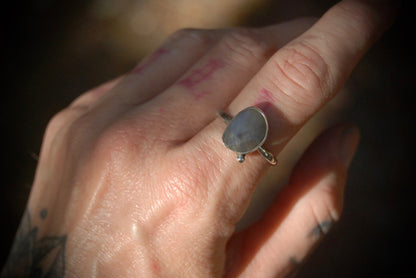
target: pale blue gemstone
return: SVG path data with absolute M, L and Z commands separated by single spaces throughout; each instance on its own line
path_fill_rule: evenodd
M 245 154 L 257 150 L 264 142 L 267 136 L 268 130 L 268 125 L 267 120 L 262 111 L 255 107 L 250 107 L 243 110 L 235 116 L 235 117 L 230 123 L 224 132 L 222 139 L 226 147 L 240 154 Z

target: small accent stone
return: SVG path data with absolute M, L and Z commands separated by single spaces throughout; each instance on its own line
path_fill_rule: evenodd
M 237 157 L 237 161 L 241 163 L 243 163 L 245 159 L 245 154 L 238 154 Z

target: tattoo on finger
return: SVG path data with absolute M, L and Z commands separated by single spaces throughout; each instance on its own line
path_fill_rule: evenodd
M 295 277 L 295 276 L 298 271 L 299 267 L 301 264 L 301 263 L 295 256 L 291 256 L 288 261 L 287 263 L 287 267 L 280 273 L 279 277 L 283 277 L 288 278 Z
M 330 219 L 319 223 L 312 229 L 308 235 L 310 237 L 316 238 L 320 238 L 324 235 L 327 234 L 333 225 L 333 220 Z
M 197 100 L 210 93 L 207 91 L 202 91 L 198 90 L 197 85 L 207 80 L 211 79 L 213 74 L 218 70 L 224 67 L 224 65 L 220 60 L 211 59 L 200 68 L 192 70 L 188 76 L 178 82 L 178 84 L 188 89 L 190 93 L 191 93 L 195 100 Z

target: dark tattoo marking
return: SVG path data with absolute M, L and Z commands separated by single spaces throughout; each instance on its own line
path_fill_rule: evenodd
M 309 237 L 314 237 L 319 238 L 324 235 L 329 231 L 333 224 L 333 221 L 331 220 L 327 220 L 321 223 L 318 223 L 318 225 L 312 229 L 313 230 L 309 233 Z
M 300 264 L 300 262 L 293 256 L 292 255 L 289 259 L 290 266 L 291 265 L 295 267 L 299 266 Z
M 47 210 L 46 208 L 45 208 L 41 210 L 40 215 L 41 219 L 45 219 L 47 216 L 48 211 Z
M 36 153 L 32 151 L 30 151 L 29 154 L 37 163 L 39 160 L 39 155 Z
M 32 227 L 31 224 L 30 214 L 28 210 L 26 210 L 19 228 L 16 235 L 8 260 L 1 274 L 2 278 L 10 277 L 61 278 L 65 277 L 65 249 L 67 236 L 48 236 L 37 239 L 38 227 Z M 41 218 L 43 219 L 47 217 L 47 210 L 43 209 L 40 214 Z
M 299 267 L 301 264 L 301 263 L 298 259 L 293 256 L 292 255 L 289 259 L 287 266 L 280 274 L 279 277 L 283 277 L 288 278 L 295 277 L 295 276 L 298 271 Z

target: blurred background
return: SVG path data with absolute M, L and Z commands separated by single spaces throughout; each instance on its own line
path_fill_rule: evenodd
M 83 91 L 132 69 L 136 63 L 160 44 L 175 30 L 186 27 L 203 28 L 218 28 L 236 26 L 261 26 L 303 16 L 319 16 L 337 1 L 289 0 L 74 0 L 70 1 L 46 0 L 23 0 L 10 3 L 3 10 L 3 24 L 2 61 L 4 82 L 1 115 L 3 138 L 2 172 L 5 179 L 0 187 L 1 225 L 0 267 L 4 263 L 30 191 L 43 133 L 49 119 Z M 362 131 L 361 143 L 351 169 L 346 191 L 344 217 L 330 232 L 313 255 L 301 266 L 297 277 L 376 277 L 388 274 L 396 277 L 401 273 L 412 273 L 412 250 L 408 250 L 414 238 L 412 226 L 416 212 L 414 204 L 411 151 L 413 147 L 412 136 L 415 85 L 412 67 L 415 63 L 413 45 L 407 38 L 415 35 L 411 22 L 410 9 L 404 1 L 398 20 L 381 40 L 374 46 L 357 67 L 340 94 L 306 125 L 280 156 L 280 167 L 272 170 L 262 182 L 255 194 L 251 206 L 240 224 L 240 228 L 256 220 L 282 185 L 287 181 L 287 173 L 305 148 L 322 129 L 338 121 L 346 120 L 356 123 Z

